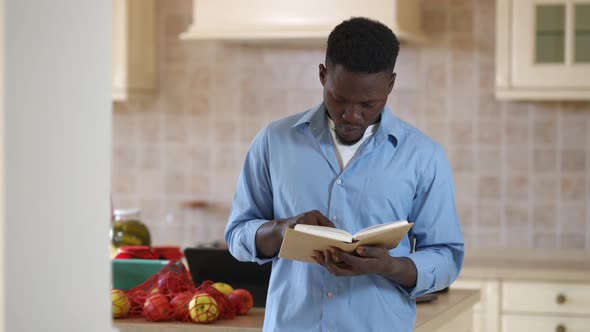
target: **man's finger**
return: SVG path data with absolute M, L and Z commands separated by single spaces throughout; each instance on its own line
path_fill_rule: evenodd
M 331 227 L 335 227 L 335 225 L 325 216 L 320 212 L 317 210 L 312 210 L 311 213 L 318 225 L 322 226 Z
M 358 246 L 356 250 L 356 254 L 362 257 L 371 258 L 378 258 L 383 256 L 387 251 L 386 249 L 382 247 L 368 246 Z
M 336 262 L 333 255 L 330 250 L 326 250 L 325 255 L 325 260 L 324 260 L 326 268 L 333 274 L 337 276 L 350 276 L 354 274 L 351 270 L 345 268 L 341 268 Z

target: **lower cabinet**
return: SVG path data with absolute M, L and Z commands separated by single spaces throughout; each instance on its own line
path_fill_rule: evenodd
M 590 332 L 590 283 L 578 282 L 544 282 L 531 280 L 460 278 L 450 287 L 460 289 L 479 289 L 481 293 L 481 302 L 474 308 L 473 321 L 473 332 L 521 332 L 526 331 L 545 332 Z
M 555 315 L 539 316 L 540 315 L 506 314 L 502 314 L 502 332 L 521 332 L 525 331 L 544 332 L 586 332 L 590 331 L 590 318 L 571 317 Z

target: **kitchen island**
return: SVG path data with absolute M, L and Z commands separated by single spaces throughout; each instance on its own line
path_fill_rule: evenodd
M 448 293 L 440 294 L 437 299 L 431 302 L 417 305 L 417 317 L 414 332 L 466 332 L 471 331 L 473 306 L 479 301 L 480 297 L 479 291 L 469 290 L 451 289 Z M 183 322 L 149 322 L 142 318 L 114 320 L 114 325 L 121 332 L 188 332 L 209 331 L 232 332 L 248 332 L 261 331 L 264 317 L 264 308 L 254 308 L 246 316 L 239 316 L 232 320 L 219 320 L 211 324 L 195 324 Z

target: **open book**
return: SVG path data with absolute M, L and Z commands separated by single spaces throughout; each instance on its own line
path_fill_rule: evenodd
M 347 252 L 352 252 L 360 245 L 373 245 L 386 247 L 388 250 L 396 247 L 406 234 L 413 224 L 403 220 L 371 226 L 361 230 L 353 235 L 343 230 L 335 228 L 329 227 L 311 225 L 297 224 L 294 229 L 287 229 L 279 253 L 279 258 L 283 258 L 308 262 L 313 263 L 317 263 L 311 258 L 316 250 L 323 251 L 332 246 Z

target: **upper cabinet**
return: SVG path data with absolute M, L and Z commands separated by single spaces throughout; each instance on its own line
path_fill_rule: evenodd
M 590 0 L 497 0 L 496 21 L 496 96 L 500 99 L 535 100 L 590 100 Z
M 113 100 L 120 101 L 149 98 L 155 95 L 157 86 L 156 11 L 156 0 L 112 0 L 113 10 L 113 29 L 112 68 L 113 86 L 112 90 Z
M 402 41 L 423 41 L 424 37 L 421 26 L 420 1 L 412 0 L 373 0 L 369 1 L 349 0 L 304 0 L 288 1 L 266 0 L 193 0 L 193 23 L 186 32 L 180 36 L 184 39 L 196 39 L 201 40 L 210 39 L 254 42 L 289 43 L 315 43 L 325 41 L 333 28 L 342 21 L 353 16 L 364 16 L 378 20 L 390 27 Z

